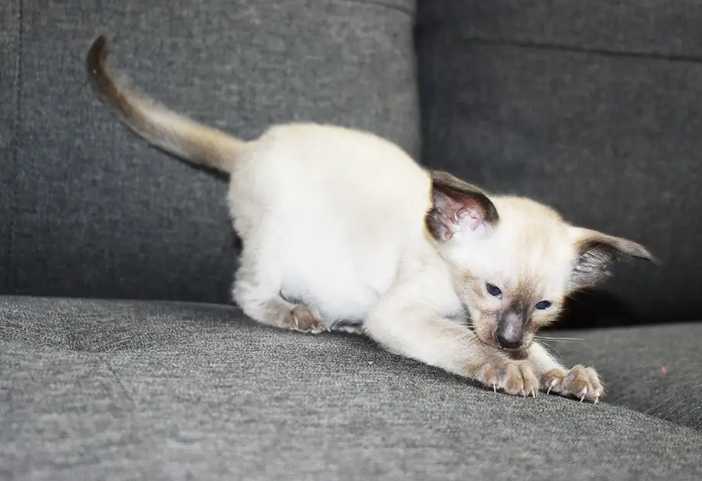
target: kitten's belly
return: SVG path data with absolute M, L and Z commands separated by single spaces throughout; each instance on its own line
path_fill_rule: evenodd
M 376 252 L 355 256 L 348 252 L 337 252 L 328 245 L 314 250 L 301 249 L 291 250 L 286 259 L 281 292 L 285 298 L 298 300 L 319 310 L 328 327 L 338 323 L 361 323 L 376 305 L 381 297 L 390 287 L 397 274 L 398 256 L 387 247 Z

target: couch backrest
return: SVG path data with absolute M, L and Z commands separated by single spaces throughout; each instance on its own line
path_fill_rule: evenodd
M 112 65 L 126 73 L 135 86 L 175 110 L 245 138 L 252 138 L 272 123 L 306 119 L 371 130 L 394 141 L 416 157 L 420 145 L 412 37 L 414 0 L 355 1 L 351 0 L 204 0 L 39 2 L 35 0 L 3 0 L 0 9 L 0 293 L 77 296 L 229 301 L 236 249 L 225 207 L 225 182 L 155 151 L 125 129 L 96 99 L 87 84 L 83 65 L 86 49 L 97 34 L 105 31 L 111 39 Z
M 417 39 L 423 119 L 423 160 L 428 165 L 444 168 L 491 191 L 523 194 L 555 206 L 571 222 L 633 239 L 646 245 L 663 261 L 660 267 L 636 261 L 615 267 L 613 277 L 575 312 L 663 321 L 699 318 L 702 314 L 702 259 L 702 194 L 702 38 L 699 34 L 702 12 L 692 0 L 676 2 L 596 2 L 577 0 L 568 2 L 501 0 L 443 1 L 419 1 Z

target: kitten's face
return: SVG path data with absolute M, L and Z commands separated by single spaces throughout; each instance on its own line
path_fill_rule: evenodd
M 450 241 L 440 245 L 440 252 L 452 270 L 455 288 L 470 316 L 475 334 L 486 344 L 505 349 L 519 349 L 529 346 L 538 330 L 556 320 L 561 310 L 564 299 L 570 290 L 570 279 L 576 256 L 576 250 L 569 227 L 556 213 L 544 206 L 526 199 L 514 198 L 494 198 L 493 202 L 500 218 L 499 222 L 483 234 L 467 229 L 456 233 Z
M 647 250 L 634 242 L 571 226 L 550 208 L 528 199 L 515 197 L 495 197 L 490 199 L 478 189 L 444 173 L 434 171 L 433 210 L 427 215 L 427 226 L 437 242 L 437 249 L 451 270 L 455 288 L 470 316 L 474 331 L 482 342 L 501 349 L 522 349 L 529 346 L 538 330 L 556 320 L 562 308 L 565 297 L 577 289 L 593 285 L 606 274 L 606 268 L 611 261 L 624 255 L 653 259 Z

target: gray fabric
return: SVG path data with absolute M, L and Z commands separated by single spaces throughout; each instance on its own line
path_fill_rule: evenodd
M 690 427 L 702 430 L 702 351 L 699 346 L 702 335 L 702 322 L 678 324 L 621 329 L 610 329 L 563 331 L 546 334 L 554 337 L 578 339 L 565 341 L 549 340 L 544 341 L 554 349 L 553 353 L 569 365 L 580 363 L 595 366 L 603 378 L 607 391 L 607 402 L 620 405 Z
M 560 2 L 549 0 L 534 0 L 527 2 L 516 0 L 495 0 L 488 2 L 476 0 L 466 0 L 447 2 L 435 2 L 431 0 L 420 0 L 422 22 L 442 25 L 465 38 L 487 41 L 522 43 L 561 47 L 653 56 L 670 56 L 699 59 L 702 54 L 702 42 L 699 36 L 699 25 L 702 20 L 702 13 L 696 0 L 681 0 L 674 2 L 663 2 L 659 0 L 622 0 L 615 2 L 579 0 Z
M 653 320 L 699 319 L 702 314 L 702 298 L 690 294 L 702 290 L 702 260 L 697 250 L 702 241 L 702 203 L 698 202 L 702 171 L 699 154 L 702 149 L 702 116 L 702 65 L 698 60 L 677 58 L 673 55 L 700 53 L 700 37 L 695 33 L 702 13 L 690 3 L 631 2 L 562 2 L 558 8 L 551 2 L 456 2 L 420 2 L 417 39 L 422 107 L 424 163 L 445 169 L 494 192 L 523 194 L 557 207 L 569 221 L 643 242 L 663 261 L 660 267 L 637 262 L 615 268 L 615 277 L 602 288 L 602 294 L 585 302 L 602 304 L 598 314 Z M 649 50 L 671 54 L 670 58 L 648 55 Z M 597 50 L 609 46 L 615 52 Z
M 526 400 L 486 391 L 438 370 L 388 354 L 361 337 L 334 335 L 311 336 L 275 330 L 246 321 L 237 309 L 223 306 L 143 302 L 58 300 L 0 297 L 0 478 L 28 480 L 121 479 L 350 479 L 522 480 L 527 479 L 696 480 L 701 478 L 702 433 L 607 403 L 594 406 L 552 396 Z
M 54 295 L 228 301 L 235 254 L 224 202 L 225 183 L 155 151 L 127 131 L 99 104 L 86 82 L 82 59 L 91 40 L 102 30 L 112 37 L 113 65 L 127 73 L 135 86 L 180 112 L 249 139 L 272 123 L 300 120 L 324 121 L 371 130 L 397 142 L 415 155 L 419 144 L 412 32 L 414 1 L 293 0 L 237 1 L 226 0 L 145 2 L 140 0 L 48 2 L 22 0 L 21 16 L 15 0 L 0 2 L 2 25 L 2 98 L 1 125 L 18 126 L 3 133 L 0 174 L 1 226 L 11 227 L 0 242 L 3 257 L 0 272 L 2 292 Z M 12 88 L 16 63 L 21 67 L 20 91 Z M 10 134 L 16 137 L 16 144 L 5 145 Z
M 10 237 L 14 190 L 11 186 L 14 182 L 13 174 L 16 157 L 16 118 L 18 114 L 19 102 L 18 82 L 19 76 L 19 65 L 16 59 L 19 43 L 20 22 L 18 22 L 19 12 L 19 0 L 8 0 L 0 6 L 0 266 L 7 265 L 10 252 L 6 247 Z M 6 278 L 0 267 L 0 292 L 4 292 L 6 288 Z

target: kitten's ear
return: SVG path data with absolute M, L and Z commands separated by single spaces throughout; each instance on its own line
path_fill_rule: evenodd
M 643 246 L 633 241 L 582 228 L 572 227 L 571 232 L 575 247 L 576 259 L 571 276 L 571 286 L 575 289 L 590 287 L 594 285 L 608 274 L 608 268 L 614 261 L 628 257 L 638 258 L 658 263 L 657 259 Z
M 475 231 L 480 225 L 488 227 L 495 225 L 500 218 L 494 205 L 482 190 L 475 186 L 467 183 L 445 172 L 439 171 L 431 171 L 432 189 L 432 208 L 428 213 L 426 219 L 427 228 L 436 240 L 443 241 L 451 239 L 456 232 L 468 229 Z

